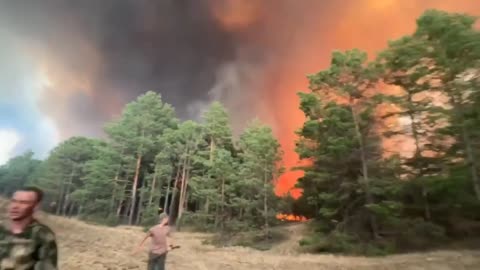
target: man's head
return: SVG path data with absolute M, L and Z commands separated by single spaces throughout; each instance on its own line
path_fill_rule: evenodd
M 31 217 L 42 200 L 43 198 L 43 193 L 40 189 L 33 187 L 26 187 L 17 190 L 12 196 L 8 208 L 8 216 L 11 220 L 16 221 Z
M 166 225 L 168 224 L 169 218 L 167 214 L 165 213 L 161 213 L 159 217 L 159 224 Z

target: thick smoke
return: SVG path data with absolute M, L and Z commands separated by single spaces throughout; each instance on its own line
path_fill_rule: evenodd
M 147 90 L 155 90 L 162 94 L 165 101 L 172 104 L 180 117 L 198 119 L 201 113 L 212 100 L 222 100 L 231 111 L 235 130 L 241 129 L 249 119 L 257 117 L 273 126 L 285 152 L 285 166 L 295 166 L 298 160 L 294 151 L 295 131 L 304 120 L 295 93 L 307 89 L 306 75 L 327 68 L 331 52 L 336 49 L 344 50 L 357 47 L 368 51 L 371 55 L 386 47 L 387 40 L 397 38 L 414 30 L 415 19 L 427 8 L 434 8 L 479 14 L 480 6 L 475 0 L 435 0 L 413 1 L 378 0 L 112 0 L 13 0 L 0 2 L 0 34 L 18 46 L 13 51 L 31 62 L 30 75 L 42 77 L 43 90 L 35 101 L 40 107 L 32 111 L 45 113 L 53 119 L 63 139 L 73 135 L 101 135 L 103 123 L 118 115 L 124 104 Z M 279 192 L 285 192 L 294 184 L 298 175 L 286 175 L 280 181 Z M 8 83 L 14 88 L 7 90 L 14 93 L 18 84 Z M 0 68 L 9 66 L 9 62 L 0 62 Z M 5 90 L 0 79 L 0 95 Z
M 41 108 L 54 118 L 63 138 L 75 135 L 100 135 L 104 122 L 119 114 L 123 105 L 145 91 L 150 90 L 158 91 L 166 101 L 173 104 L 181 118 L 198 118 L 202 110 L 213 100 L 222 100 L 233 113 L 234 126 L 238 129 L 256 115 L 274 125 L 275 117 L 269 97 L 265 95 L 266 72 L 282 61 L 296 32 L 301 31 L 307 19 L 323 13 L 322 9 L 307 9 L 320 6 L 317 1 L 307 0 L 300 4 L 295 1 L 281 0 L 249 1 L 227 0 L 99 0 L 45 0 L 39 1 L 17 0 L 0 2 L 0 26 L 13 35 L 17 43 L 22 44 L 23 53 L 31 56 L 32 62 L 48 80 L 41 102 Z M 321 7 L 327 8 L 333 4 L 326 2 Z
M 215 83 L 217 71 L 224 63 L 234 60 L 234 49 L 231 35 L 220 28 L 211 15 L 207 1 L 198 0 L 124 1 L 111 0 L 63 1 L 50 0 L 40 1 L 21 1 L 2 1 L 0 5 L 0 25 L 7 31 L 13 34 L 19 43 L 23 45 L 24 53 L 29 53 L 34 60 L 32 64 L 37 65 L 51 82 L 50 88 L 45 89 L 44 108 L 56 119 L 64 136 L 79 134 L 98 135 L 104 122 L 119 112 L 122 105 L 147 90 L 154 90 L 160 92 L 166 101 L 174 105 L 182 118 L 192 117 L 196 112 L 188 113 L 189 103 L 209 100 L 208 91 Z
M 58 142 L 58 138 L 54 123 L 40 111 L 36 103 L 38 98 L 41 94 L 41 78 L 34 76 L 35 72 L 29 64 L 28 60 L 16 51 L 17 45 L 9 38 L 7 33 L 0 31 L 0 101 L 0 154 L 3 158 L 0 162 L 0 164 L 13 155 L 21 153 L 33 148 L 39 156 L 44 157 L 53 146 Z M 5 137 L 5 134 L 10 135 Z

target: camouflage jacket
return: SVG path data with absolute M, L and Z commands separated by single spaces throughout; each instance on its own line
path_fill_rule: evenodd
M 46 226 L 35 221 L 19 234 L 13 234 L 4 226 L 0 222 L 0 270 L 57 270 L 57 245 L 54 233 Z

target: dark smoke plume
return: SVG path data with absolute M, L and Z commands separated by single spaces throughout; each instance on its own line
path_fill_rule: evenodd
M 175 106 L 179 115 L 184 118 L 194 117 L 197 113 L 191 106 L 209 100 L 208 90 L 212 88 L 215 82 L 219 66 L 234 59 L 234 49 L 232 35 L 219 28 L 210 14 L 208 2 L 204 0 L 159 0 L 155 1 L 139 0 L 124 1 L 112 0 L 72 0 L 68 1 L 52 0 L 32 1 L 17 0 L 0 2 L 0 26 L 25 47 L 47 55 L 47 61 L 54 61 L 60 71 L 80 77 L 87 75 L 89 89 L 56 89 L 59 91 L 72 93 L 66 101 L 64 115 L 71 118 L 61 121 L 69 136 L 76 132 L 84 134 L 86 129 L 89 133 L 98 134 L 104 121 L 119 113 L 121 105 L 147 90 L 154 90 L 160 92 L 165 100 Z M 77 126 L 67 126 L 68 121 L 75 122 Z M 51 100 L 46 102 L 51 105 Z
M 165 101 L 172 104 L 180 117 L 198 119 L 202 110 L 214 99 L 223 101 L 231 111 L 233 125 L 238 132 L 250 118 L 257 117 L 272 126 L 285 151 L 284 162 L 289 167 L 298 165 L 298 158 L 294 151 L 296 136 L 294 132 L 304 122 L 304 116 L 298 108 L 298 99 L 295 92 L 308 89 L 306 76 L 328 66 L 331 52 L 337 49 L 361 48 L 373 55 L 387 46 L 387 41 L 412 32 L 415 28 L 415 20 L 425 9 L 434 8 L 479 15 L 480 5 L 474 0 L 434 0 L 412 1 L 379 0 L 93 0 L 0 0 L 0 44 L 10 44 L 0 48 L 0 55 L 8 55 L 0 61 L 0 70 L 10 70 L 13 60 L 21 62 L 16 70 L 38 71 L 47 79 L 38 97 L 29 101 L 32 113 L 39 111 L 51 117 L 63 140 L 72 135 L 102 135 L 102 124 L 119 114 L 123 105 L 148 89 L 161 93 Z M 15 96 L 17 100 L 25 99 L 24 95 L 30 87 L 22 84 L 22 78 L 0 74 L 0 97 Z M 298 175 L 284 175 L 279 181 L 280 194 L 293 187 Z M 25 112 L 16 118 L 6 114 L 23 109 L 24 103 L 16 102 L 0 120 L 24 119 Z M 30 127 L 37 122 L 32 120 L 24 130 L 39 130 Z M 0 112 L 4 110 L 0 99 Z

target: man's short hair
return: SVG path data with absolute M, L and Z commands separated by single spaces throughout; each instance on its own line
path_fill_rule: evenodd
M 159 220 L 160 222 L 164 220 L 166 218 L 168 218 L 168 214 L 167 214 L 164 212 L 159 215 Z
M 40 203 L 43 199 L 44 192 L 43 194 L 43 192 L 40 188 L 32 186 L 25 186 L 27 187 L 23 187 L 17 190 L 18 191 L 30 192 L 34 192 L 36 195 L 36 203 Z

